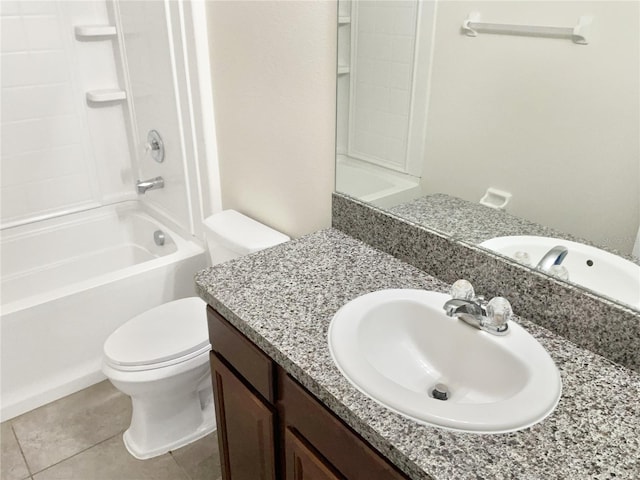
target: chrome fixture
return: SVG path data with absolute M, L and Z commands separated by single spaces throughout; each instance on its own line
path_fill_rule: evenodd
M 508 322 L 512 315 L 512 311 L 510 303 L 504 297 L 495 297 L 488 302 L 481 296 L 476 297 L 472 286 L 467 280 L 458 280 L 452 285 L 451 293 L 454 298 L 448 301 L 443 305 L 446 315 L 457 318 L 474 327 L 495 335 L 505 335 L 508 331 Z
M 152 179 L 142 181 L 140 180 L 137 181 L 136 186 L 138 194 L 145 194 L 149 190 L 158 189 L 164 187 L 164 182 L 163 177 L 159 176 Z
M 432 391 L 432 396 L 436 399 L 445 401 L 448 400 L 449 396 L 449 391 L 446 385 L 439 383 L 434 386 L 434 387 Z
M 155 130 L 149 130 L 147 137 L 147 142 L 145 150 L 146 152 L 150 152 L 151 156 L 156 162 L 161 163 L 164 161 L 165 153 L 164 145 L 161 137 L 159 133 Z
M 565 246 L 557 245 L 550 249 L 542 258 L 537 264 L 536 268 L 541 270 L 546 271 L 550 270 L 552 266 L 556 265 L 560 265 L 568 254 L 568 250 Z
M 153 235 L 155 244 L 159 246 L 163 246 L 165 244 L 166 238 L 165 233 L 161 230 L 156 230 Z

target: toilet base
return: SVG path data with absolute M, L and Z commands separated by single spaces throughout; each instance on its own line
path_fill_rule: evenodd
M 178 449 L 202 438 L 215 431 L 216 429 L 215 420 L 197 430 L 190 435 L 184 437 L 172 443 L 157 449 L 150 451 L 140 451 L 137 447 L 131 440 L 129 434 L 129 430 L 125 431 L 122 438 L 127 451 L 134 457 L 141 460 L 149 459 Z
M 146 459 L 155 457 L 184 446 L 215 431 L 215 412 L 213 391 L 209 363 L 209 353 L 206 353 L 172 366 L 140 371 L 120 371 L 103 363 L 103 371 L 116 388 L 131 397 L 132 407 L 131 423 L 123 436 L 124 444 L 131 455 L 138 459 Z
M 127 451 L 134 457 L 141 460 L 149 459 L 178 449 L 202 438 L 215 431 L 216 427 L 215 413 L 212 405 L 208 408 L 203 408 L 203 421 L 199 427 L 187 434 L 179 438 L 175 438 L 168 442 L 151 449 L 145 448 L 137 443 L 131 433 L 131 427 L 125 431 L 122 438 Z

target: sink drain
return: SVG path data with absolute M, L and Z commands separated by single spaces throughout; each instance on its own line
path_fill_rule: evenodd
M 432 390 L 432 394 L 433 398 L 444 401 L 448 399 L 449 395 L 449 391 L 446 385 L 440 383 L 435 385 L 434 389 Z

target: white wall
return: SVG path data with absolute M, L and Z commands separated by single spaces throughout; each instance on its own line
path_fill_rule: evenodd
M 331 193 L 334 189 L 335 119 L 336 3 L 327 1 L 259 1 L 255 2 L 215 1 L 207 4 L 214 97 L 223 207 L 235 209 L 294 237 L 331 225 Z
M 1 13 L 2 129 L 1 178 L 2 226 L 22 223 L 40 218 L 132 197 L 130 161 L 122 106 L 118 104 L 89 107 L 84 97 L 87 90 L 117 87 L 118 82 L 111 40 L 81 41 L 74 36 L 74 25 L 108 24 L 108 17 L 105 2 L 48 2 L 2 1 L 0 8 Z
M 599 1 L 539 2 L 513 0 L 505 2 L 465 1 L 441 1 L 438 8 L 423 186 L 430 192 L 443 192 L 477 202 L 490 186 L 511 192 L 513 197 L 507 211 L 537 222 L 629 252 L 638 229 L 640 214 L 640 11 L 638 2 Z M 594 15 L 591 41 L 588 46 L 576 45 L 569 40 L 483 34 L 473 39 L 460 33 L 461 23 L 471 11 L 478 11 L 486 21 L 513 23 L 570 26 L 582 15 Z

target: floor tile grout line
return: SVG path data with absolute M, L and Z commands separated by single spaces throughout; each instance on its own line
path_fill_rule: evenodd
M 30 479 L 32 476 L 32 472 L 30 467 L 28 463 L 21 444 L 17 434 L 16 434 L 13 423 L 10 423 L 10 427 L 15 440 L 28 472 Z
M 176 464 L 184 474 L 187 480 L 193 480 L 186 470 L 178 461 L 175 457 L 174 455 L 174 451 L 172 450 L 168 452 L 171 457 Z
M 50 465 L 34 473 L 31 473 L 31 476 L 39 474 L 53 467 L 58 465 L 79 455 L 87 451 L 120 435 L 125 431 L 121 429 L 121 431 L 88 447 L 80 451 L 79 451 L 72 455 Z

